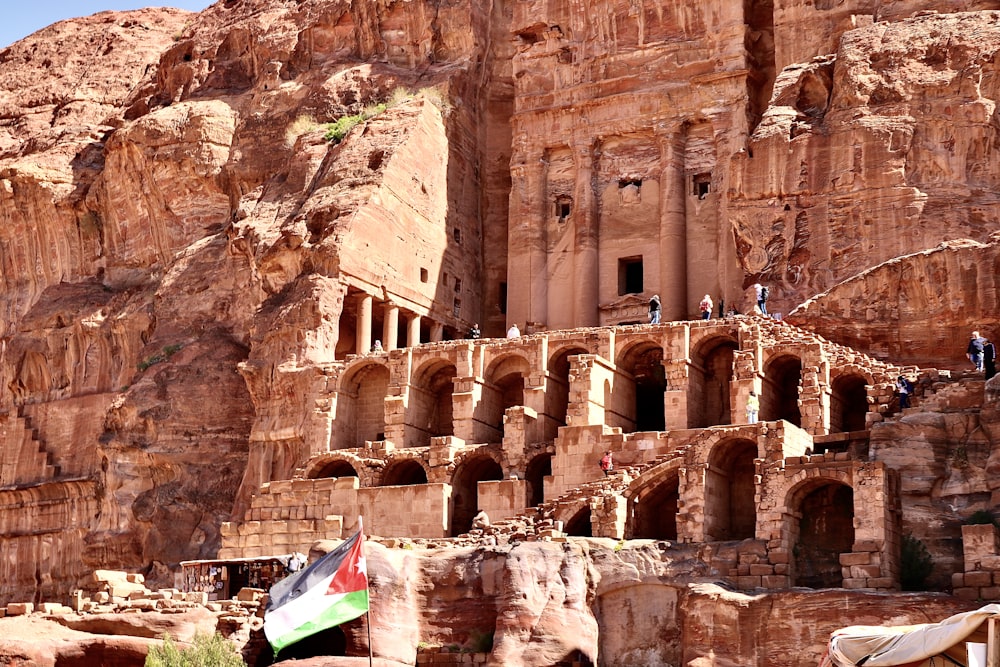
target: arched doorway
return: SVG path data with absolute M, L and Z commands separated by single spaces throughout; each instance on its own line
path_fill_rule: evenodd
M 728 338 L 713 338 L 700 345 L 692 356 L 692 365 L 690 370 L 687 408 L 689 428 L 699 428 L 733 423 L 730 404 L 730 382 L 732 378 L 734 353 L 738 346 L 736 342 Z
M 385 427 L 384 399 L 387 394 L 390 377 L 389 371 L 383 364 L 371 363 L 359 367 L 350 372 L 343 380 L 337 396 L 336 421 L 337 433 L 337 449 L 365 447 L 365 442 L 383 440 Z
M 531 459 L 526 468 L 525 474 L 525 478 L 528 488 L 528 504 L 531 508 L 537 506 L 544 501 L 544 478 L 552 475 L 552 468 L 551 464 L 553 455 L 548 453 L 538 455 Z
M 428 482 L 426 471 L 422 465 L 417 461 L 413 459 L 403 459 L 392 463 L 384 470 L 382 477 L 382 486 L 396 486 L 425 484 Z
M 837 377 L 832 381 L 830 404 L 830 433 L 861 431 L 866 430 L 866 415 L 868 410 L 867 395 L 867 381 L 863 376 L 855 374 L 845 374 Z
M 503 435 L 503 420 L 505 412 L 508 408 L 524 404 L 525 377 L 530 373 L 530 363 L 524 358 L 517 355 L 509 355 L 494 361 L 486 372 L 486 378 L 481 399 L 476 407 L 477 418 L 486 429 L 486 436 L 480 439 L 485 442 L 499 442 Z
M 659 481 L 641 489 L 633 500 L 632 539 L 677 540 L 677 514 L 679 507 L 679 479 L 677 471 L 673 470 Z
M 318 469 L 315 473 L 310 476 L 314 479 L 327 478 L 354 477 L 358 477 L 357 471 L 351 463 L 341 459 L 330 461 Z
M 589 505 L 577 511 L 570 520 L 565 523 L 563 531 L 566 535 L 582 537 L 593 537 L 592 531 L 591 514 Z
M 448 361 L 436 360 L 427 363 L 414 375 L 415 380 L 410 389 L 410 403 L 407 413 L 407 446 L 428 446 L 432 437 L 453 435 L 453 395 L 456 367 Z
M 549 375 L 545 395 L 546 412 L 555 427 L 545 434 L 546 439 L 551 439 L 555 437 L 558 426 L 565 426 L 569 402 L 569 382 L 570 356 L 589 353 L 583 348 L 575 347 L 561 351 L 551 358 L 548 367 Z
M 841 587 L 844 581 L 840 561 L 840 554 L 851 552 L 854 541 L 854 512 L 853 489 L 845 484 L 830 482 L 814 488 L 803 496 L 798 506 L 799 521 L 793 551 L 795 558 L 795 585 L 814 588 Z
M 719 443 L 712 450 L 705 476 L 705 541 L 722 541 L 754 538 L 756 533 L 755 474 L 755 459 L 758 453 L 756 443 L 750 440 L 738 439 Z
M 762 421 L 770 421 L 783 419 L 797 426 L 801 426 L 801 416 L 798 404 L 799 389 L 801 382 L 801 374 L 802 364 L 800 359 L 793 355 L 782 355 L 770 361 L 765 370 L 763 391 L 760 398 L 761 405 L 760 412 Z
M 664 398 L 666 387 L 666 374 L 662 363 L 664 350 L 659 345 L 649 342 L 632 347 L 619 360 L 619 369 L 623 372 L 616 375 L 610 398 L 605 400 L 606 420 L 609 425 L 621 427 L 625 432 L 660 431 L 665 430 Z
M 468 532 L 471 528 L 473 519 L 478 512 L 478 485 L 479 481 L 500 480 L 504 478 L 501 466 L 490 457 L 480 455 L 466 460 L 459 465 L 452 478 L 451 527 L 451 536 L 457 536 Z

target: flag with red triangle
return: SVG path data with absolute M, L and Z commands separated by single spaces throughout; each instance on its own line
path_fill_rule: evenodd
M 303 570 L 284 579 L 273 586 L 269 592 L 269 601 L 264 618 L 264 632 L 275 653 L 306 637 L 363 615 L 369 608 L 368 584 L 365 558 L 363 530 L 359 516 L 359 529 L 358 533 Z

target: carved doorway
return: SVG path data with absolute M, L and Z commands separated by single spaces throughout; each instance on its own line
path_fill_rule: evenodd
M 525 474 L 525 478 L 528 488 L 528 506 L 533 507 L 540 505 L 544 500 L 544 481 L 546 476 L 551 476 L 552 472 L 552 463 L 553 454 L 546 453 L 533 457 L 526 468 Z
M 500 465 L 488 456 L 479 455 L 466 460 L 459 465 L 452 479 L 451 523 L 451 536 L 457 536 L 468 532 L 471 528 L 473 519 L 478 512 L 478 485 L 479 481 L 499 480 L 503 479 L 503 473 Z
M 755 459 L 757 455 L 757 444 L 751 440 L 739 439 L 719 443 L 712 450 L 705 476 L 705 541 L 718 541 L 750 539 L 755 537 L 756 528 L 755 479 Z
M 830 407 L 830 433 L 861 431 L 867 429 L 866 416 L 868 409 L 866 379 L 862 376 L 854 374 L 847 374 L 836 377 L 832 384 Z
M 801 415 L 798 403 L 802 364 L 800 359 L 793 355 L 782 355 L 770 361 L 765 370 L 760 412 L 762 421 L 786 420 L 796 426 L 801 426 Z
M 853 489 L 846 485 L 833 482 L 814 488 L 803 496 L 798 508 L 797 534 L 792 549 L 795 562 L 795 578 L 794 585 L 815 588 L 840 587 L 844 584 L 839 555 L 851 552 L 854 542 L 854 508 Z
M 633 511 L 631 533 L 631 539 L 677 540 L 677 514 L 679 506 L 679 474 L 674 470 L 664 478 L 641 489 L 633 499 Z

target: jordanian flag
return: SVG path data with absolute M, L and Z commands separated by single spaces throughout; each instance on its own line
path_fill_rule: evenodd
M 269 600 L 264 619 L 265 634 L 275 653 L 306 637 L 356 618 L 369 611 L 369 602 L 366 563 L 363 552 L 364 538 L 359 519 L 359 532 L 307 568 L 278 582 L 269 591 Z

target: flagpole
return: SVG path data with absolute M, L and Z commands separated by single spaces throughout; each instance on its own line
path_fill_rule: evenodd
M 369 667 L 373 667 L 373 651 L 371 637 L 371 616 L 370 609 L 371 605 L 370 590 L 370 584 L 367 578 L 367 564 L 366 567 L 365 579 L 369 597 L 368 610 L 365 615 L 366 619 L 365 621 L 366 625 L 369 650 Z M 363 517 L 359 515 L 358 520 L 358 524 L 360 535 L 362 542 L 362 549 L 364 548 L 364 538 Z M 364 557 L 364 554 L 362 550 L 362 557 Z

